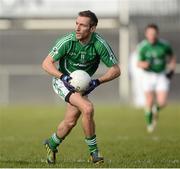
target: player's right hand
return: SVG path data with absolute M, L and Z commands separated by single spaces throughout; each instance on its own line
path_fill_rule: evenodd
M 148 70 L 150 66 L 150 63 L 147 61 L 139 61 L 138 64 L 139 67 L 145 70 Z
M 148 70 L 150 67 L 150 63 L 151 62 L 147 61 L 145 62 L 144 63 L 144 70 Z
M 75 88 L 71 85 L 70 84 L 69 82 L 72 78 L 70 76 L 62 74 L 60 77 L 60 79 L 64 84 L 67 89 L 72 92 L 75 92 Z

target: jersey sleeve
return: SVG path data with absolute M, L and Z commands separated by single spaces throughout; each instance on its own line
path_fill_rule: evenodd
M 99 54 L 101 60 L 107 67 L 111 67 L 116 64 L 118 63 L 118 61 L 113 51 L 109 45 L 105 40 L 101 39 L 99 39 L 99 43 L 97 45 L 97 49 L 96 49 L 98 53 L 98 56 Z
M 171 57 L 173 54 L 173 50 L 171 46 L 169 45 L 167 45 L 166 51 L 167 55 Z
M 53 59 L 55 61 L 57 61 L 61 59 L 61 57 L 65 56 L 66 52 L 67 54 L 69 44 L 70 44 L 72 37 L 71 35 L 70 37 L 71 33 L 69 36 L 66 36 L 57 40 L 52 48 L 50 49 L 49 54 Z

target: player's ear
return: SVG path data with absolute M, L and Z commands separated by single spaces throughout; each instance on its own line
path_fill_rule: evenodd
M 96 26 L 92 26 L 90 29 L 91 32 L 95 32 L 96 28 Z

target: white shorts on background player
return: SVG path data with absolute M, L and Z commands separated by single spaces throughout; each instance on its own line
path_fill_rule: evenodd
M 143 76 L 141 77 L 143 77 L 142 81 L 143 89 L 145 92 L 150 91 L 157 91 L 155 92 L 162 91 L 169 91 L 169 88 L 170 82 L 167 78 L 164 72 L 162 73 L 157 73 L 145 71 L 143 71 Z

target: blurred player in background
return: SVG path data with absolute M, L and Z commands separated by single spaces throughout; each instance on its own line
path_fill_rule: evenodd
M 93 103 L 88 99 L 87 95 L 97 87 L 103 83 L 110 81 L 116 78 L 120 75 L 120 69 L 116 58 L 111 48 L 108 44 L 99 34 L 95 33 L 96 28 L 98 21 L 97 17 L 93 12 L 89 11 L 81 11 L 76 20 L 75 31 L 57 40 L 54 46 L 50 51 L 49 55 L 45 59 L 42 65 L 43 69 L 53 76 L 53 80 L 52 83 L 54 91 L 67 103 L 67 108 L 65 114 L 64 120 L 60 123 L 57 130 L 50 138 L 45 141 L 45 145 L 47 150 L 47 163 L 55 163 L 57 150 L 58 147 L 76 124 L 76 123 L 81 114 L 82 116 L 82 124 L 85 136 L 85 142 L 87 143 L 90 153 L 90 158 L 93 163 L 98 163 L 104 161 L 103 157 L 99 155 L 99 152 L 96 140 L 95 123 L 93 118 L 94 110 Z M 99 64 L 101 60 L 109 69 L 102 76 L 97 79 L 93 79 L 90 83 L 89 88 L 82 94 L 75 92 L 74 88 L 67 82 L 70 80 L 70 73 L 76 70 L 84 70 L 91 76 L 95 73 Z M 57 69 L 54 63 L 58 61 L 59 63 L 59 68 Z
M 147 131 L 151 133 L 154 129 L 156 125 L 158 114 L 159 111 L 166 105 L 169 88 L 169 85 L 170 81 L 174 74 L 176 62 L 176 58 L 175 57 L 172 49 L 170 45 L 165 41 L 161 39 L 159 39 L 159 30 L 157 25 L 155 24 L 148 24 L 145 30 L 145 35 L 146 39 L 141 42 L 138 46 L 138 53 L 139 57 L 138 66 L 143 69 L 143 88 L 145 95 L 146 105 L 145 110 L 145 114 L 147 125 Z

